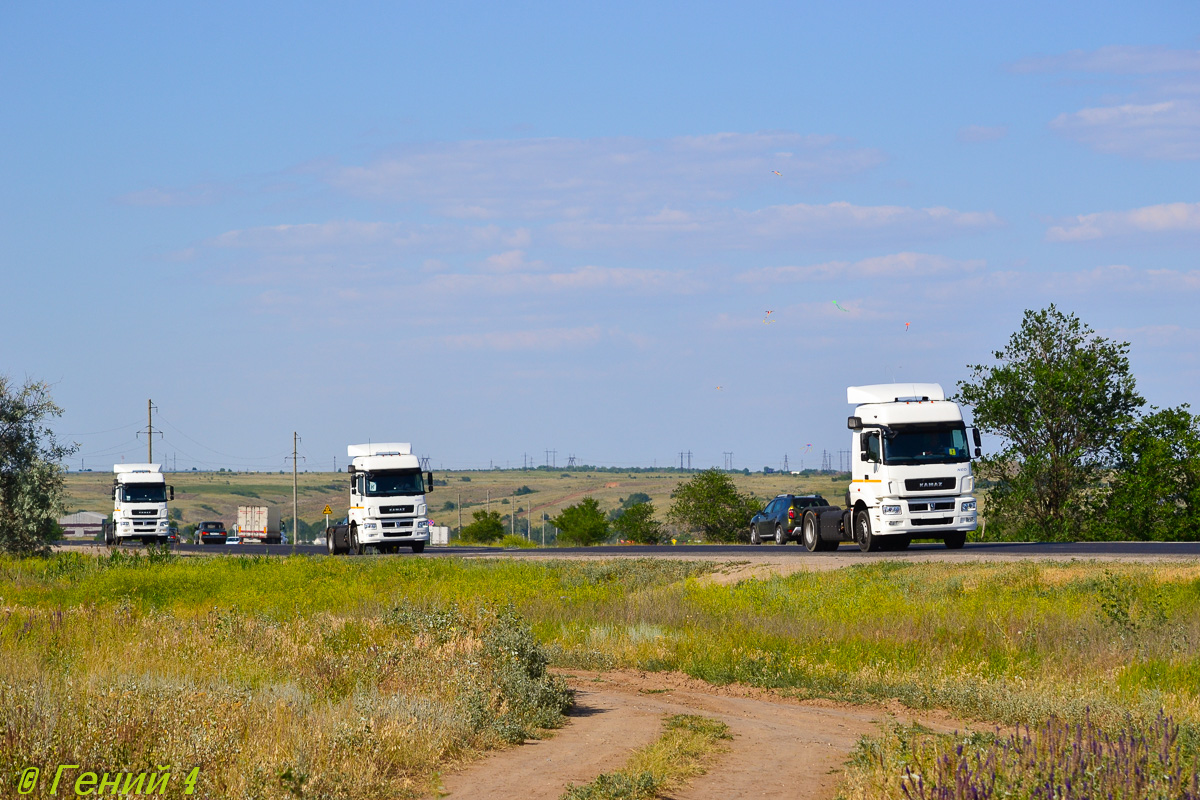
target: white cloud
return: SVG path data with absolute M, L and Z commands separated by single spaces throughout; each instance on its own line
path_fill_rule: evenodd
M 116 202 L 123 205 L 153 207 L 192 207 L 216 203 L 229 193 L 229 188 L 214 184 L 200 184 L 195 186 L 182 189 L 171 189 L 159 187 L 152 187 L 124 194 L 116 198 Z
M 741 212 L 740 216 L 749 224 L 750 232 L 757 235 L 784 236 L 826 237 L 846 232 L 860 234 L 889 232 L 905 238 L 947 235 L 997 227 L 1002 222 L 993 212 L 963 212 L 944 207 L 916 208 L 897 206 L 861 206 L 842 201 L 821 205 L 797 204 L 768 207 L 754 212 Z
M 1103 152 L 1128 156 L 1170 160 L 1192 160 L 1200 158 L 1200 101 L 1184 98 L 1144 104 L 1130 103 L 1106 107 L 1086 108 L 1076 112 L 1061 114 L 1049 124 L 1053 130 Z
M 1133 46 L 1111 45 L 1092 51 L 1074 50 L 1064 54 L 1030 58 L 1019 61 L 1012 65 L 1013 71 L 1021 73 L 1044 73 L 1070 71 L 1135 75 L 1141 75 L 1172 72 L 1200 71 L 1200 50 L 1177 50 L 1159 46 Z
M 1046 234 L 1047 240 L 1059 242 L 1073 242 L 1139 235 L 1166 235 L 1193 234 L 1200 231 L 1200 203 L 1180 203 L 1154 205 L 1125 211 L 1109 211 L 1077 216 L 1049 229 Z
M 725 133 L 667 139 L 611 138 L 580 139 L 562 138 L 448 142 L 407 146 L 370 164 L 332 169 L 325 177 L 338 190 L 371 200 L 424 205 L 445 216 L 464 218 L 566 217 L 572 215 L 645 213 L 684 201 L 691 204 L 727 201 L 743 192 L 769 187 L 780 180 L 771 170 L 779 170 L 787 187 L 810 186 L 854 175 L 880 164 L 883 156 L 876 150 L 854 146 L 833 137 L 780 133 Z
M 605 337 L 605 332 L 598 326 L 573 328 L 551 328 L 515 331 L 497 331 L 450 335 L 441 338 L 444 343 L 452 347 L 467 349 L 483 349 L 505 351 L 528 350 L 550 351 L 581 347 L 593 345 Z
M 1007 134 L 1008 130 L 1006 126 L 992 126 L 972 125 L 961 128 L 957 134 L 957 140 L 964 143 L 978 143 L 998 140 L 1004 138 Z
M 682 271 L 673 271 L 588 265 L 570 271 L 550 272 L 513 272 L 505 274 L 444 274 L 433 277 L 426 286 L 430 291 L 455 295 L 465 293 L 528 295 L 532 293 L 586 291 L 622 291 L 627 290 L 680 293 L 696 292 L 705 286 L 702 281 Z
M 984 267 L 983 260 L 958 260 L 936 255 L 908 252 L 904 252 L 854 261 L 836 261 L 807 266 L 766 267 L 747 271 L 738 276 L 738 281 L 771 284 L 782 282 L 843 280 L 847 279 L 888 277 L 903 280 L 941 275 L 949 273 L 961 275 L 978 271 Z

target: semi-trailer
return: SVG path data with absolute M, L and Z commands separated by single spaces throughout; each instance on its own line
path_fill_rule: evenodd
M 349 510 L 345 521 L 326 529 L 326 546 L 330 555 L 345 553 L 364 554 L 370 547 L 382 552 L 394 552 L 402 546 L 410 547 L 414 553 L 421 553 L 430 539 L 425 495 L 433 489 L 433 472 L 421 472 L 419 459 L 412 453 L 410 443 L 375 443 L 348 446 L 350 490 Z
M 239 506 L 237 510 L 237 530 L 243 544 L 278 544 L 282 543 L 280 512 L 278 508 L 265 506 Z
M 977 528 L 977 505 L 971 461 L 982 453 L 979 431 L 965 425 L 959 405 L 946 399 L 941 385 L 932 383 L 860 385 L 847 388 L 847 402 L 857 407 L 846 423 L 851 432 L 851 480 L 844 509 L 833 507 L 806 510 L 802 523 L 802 541 L 809 551 L 835 550 L 841 541 L 855 541 L 862 551 L 906 549 L 914 538 L 942 540 L 948 549 L 963 548 L 967 534 Z
M 113 470 L 115 475 L 112 488 L 114 507 L 112 519 L 105 532 L 106 543 L 111 545 L 136 540 L 148 545 L 156 543 L 167 544 L 169 535 L 169 523 L 168 500 L 174 500 L 173 486 L 166 485 L 160 464 L 148 463 L 115 464 Z

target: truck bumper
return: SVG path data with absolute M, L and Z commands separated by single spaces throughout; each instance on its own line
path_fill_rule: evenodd
M 422 525 L 411 528 L 398 529 L 394 528 L 369 528 L 365 524 L 357 530 L 360 543 L 373 545 L 386 544 L 402 544 L 429 543 L 429 529 L 427 525 Z

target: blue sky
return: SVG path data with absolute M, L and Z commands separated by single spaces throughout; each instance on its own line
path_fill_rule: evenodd
M 695 466 L 720 465 L 731 450 L 735 467 L 819 466 L 819 450 L 847 448 L 845 385 L 903 380 L 939 382 L 949 388 L 1006 341 L 1026 310 L 1056 303 L 1108 337 L 1127 342 L 1141 392 L 1159 407 L 1196 401 L 1200 220 L 1200 8 L 1193 3 L 854 4 L 555 4 L 8 4 L 0 21 L 0 271 L 0 373 L 49 381 L 66 412 L 56 429 L 81 447 L 73 468 L 144 459 L 145 400 L 153 397 L 164 433 L 155 453 L 182 468 L 286 469 L 294 429 L 310 470 L 344 465 L 346 443 L 402 439 L 446 469 L 542 462 L 547 448 L 585 463 L 664 466 L 691 449 Z

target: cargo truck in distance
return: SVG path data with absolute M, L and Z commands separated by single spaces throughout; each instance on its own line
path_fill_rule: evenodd
M 330 555 L 346 553 L 363 554 L 372 547 L 379 552 L 395 552 L 401 547 L 410 547 L 414 553 L 421 553 L 430 539 L 425 496 L 433 487 L 433 472 L 421 473 L 419 459 L 413 455 L 408 442 L 349 445 L 350 504 L 347 519 L 326 529 L 326 545 Z
M 168 500 L 174 500 L 173 486 L 167 486 L 159 464 L 146 463 L 134 464 L 115 464 L 113 470 L 115 474 L 112 489 L 114 508 L 112 520 L 105 528 L 105 542 L 110 545 L 118 545 L 132 540 L 141 542 L 146 545 L 167 543 L 169 534 Z
M 282 543 L 281 528 L 281 516 L 278 508 L 263 506 L 239 506 L 237 512 L 237 530 L 243 544 L 278 544 Z
M 975 458 L 981 454 L 979 430 L 966 428 L 958 405 L 946 399 L 940 384 L 881 384 L 847 388 L 847 402 L 857 406 L 847 423 L 852 434 L 852 477 L 844 509 L 829 507 L 804 512 L 801 540 L 809 551 L 835 550 L 842 541 L 855 541 L 863 552 L 906 549 L 914 538 L 942 540 L 948 549 L 962 548 L 968 532 L 977 528 L 977 511 L 971 467 L 972 445 Z

